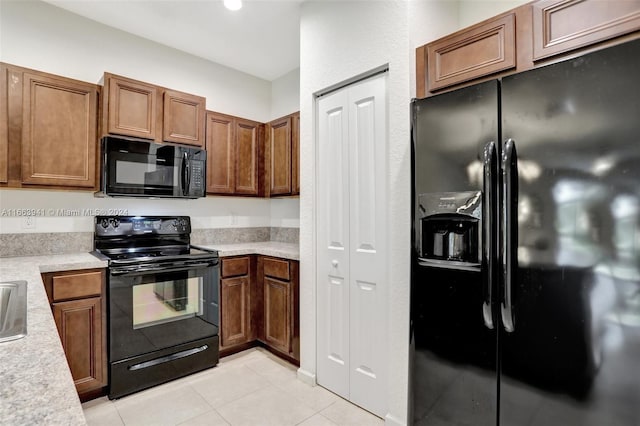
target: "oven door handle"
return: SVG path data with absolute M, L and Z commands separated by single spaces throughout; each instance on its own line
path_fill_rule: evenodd
M 187 264 L 179 266 L 150 266 L 132 265 L 120 268 L 116 267 L 110 267 L 110 274 L 114 276 L 135 275 L 146 274 L 152 272 L 175 272 L 214 266 L 217 265 L 217 261 L 215 262 L 206 262 Z

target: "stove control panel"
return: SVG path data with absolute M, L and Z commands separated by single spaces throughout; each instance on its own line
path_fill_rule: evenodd
M 190 218 L 186 216 L 95 216 L 95 230 L 96 236 L 114 236 L 131 235 L 152 234 L 156 235 L 177 234 L 187 234 L 191 233 Z

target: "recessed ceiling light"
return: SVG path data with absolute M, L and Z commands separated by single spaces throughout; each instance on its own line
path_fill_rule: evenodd
M 224 0 L 224 6 L 228 9 L 234 11 L 238 10 L 242 8 L 242 0 Z

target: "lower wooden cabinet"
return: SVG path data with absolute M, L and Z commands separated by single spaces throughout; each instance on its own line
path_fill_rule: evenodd
M 227 257 L 222 259 L 221 275 L 220 330 L 220 351 L 223 356 L 261 343 L 274 352 L 295 363 L 299 363 L 299 322 L 298 261 L 256 255 Z
M 47 273 L 43 274 L 43 280 L 55 321 L 76 388 L 81 399 L 91 393 L 98 391 L 107 386 L 106 319 L 105 269 L 103 269 Z
M 257 268 L 258 284 L 263 290 L 263 327 L 264 333 L 259 333 L 259 338 L 269 347 L 281 353 L 290 359 L 299 362 L 299 274 L 297 261 L 263 256 L 259 256 Z
M 236 256 L 222 259 L 221 267 L 220 294 L 220 350 L 223 355 L 233 352 L 237 349 L 242 350 L 247 344 L 256 339 L 255 328 L 252 322 L 252 303 L 256 297 L 252 294 L 255 288 L 255 256 Z
M 285 353 L 289 354 L 291 350 L 291 283 L 275 279 L 268 277 L 264 277 L 264 313 L 265 343 L 276 349 Z

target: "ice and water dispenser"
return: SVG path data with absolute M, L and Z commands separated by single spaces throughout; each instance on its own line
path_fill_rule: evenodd
M 474 268 L 480 266 L 482 253 L 481 247 L 482 229 L 482 191 L 468 191 L 462 192 L 426 193 L 418 195 L 419 211 L 419 239 L 420 263 L 428 265 L 446 267 L 465 267 Z

